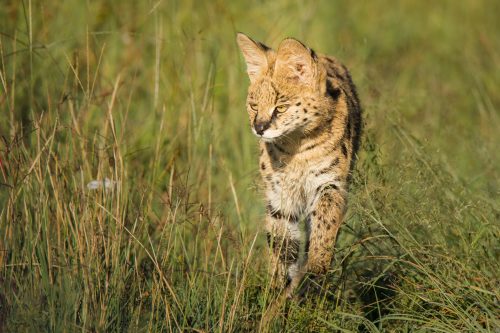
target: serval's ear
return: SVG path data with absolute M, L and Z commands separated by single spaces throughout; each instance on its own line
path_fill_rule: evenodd
M 270 50 L 268 47 L 261 43 L 255 41 L 250 38 L 242 33 L 237 33 L 237 42 L 241 50 L 246 62 L 247 66 L 247 72 L 249 76 L 251 82 L 254 82 L 258 77 L 266 72 L 268 68 L 268 61 L 267 54 Z
M 285 78 L 303 84 L 310 85 L 316 82 L 317 78 L 317 63 L 315 53 L 297 40 L 292 38 L 287 38 L 281 42 L 277 52 L 275 68 L 274 74 L 279 77 Z

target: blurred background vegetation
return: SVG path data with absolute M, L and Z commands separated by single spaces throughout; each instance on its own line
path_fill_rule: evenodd
M 500 2 L 492 0 L 438 1 L 204 1 L 34 1 L 4 1 L 0 13 L 0 331 L 131 331 L 291 331 L 496 332 L 499 328 L 499 192 L 500 20 Z M 268 327 L 261 326 L 261 318 L 275 296 L 267 285 L 265 241 L 261 234 L 264 207 L 259 190 L 257 166 L 257 143 L 250 131 L 244 105 L 248 81 L 235 39 L 238 30 L 275 48 L 284 37 L 294 36 L 319 52 L 336 56 L 350 69 L 364 107 L 365 131 L 348 213 L 337 244 L 336 260 L 320 295 L 287 304 Z M 114 185 L 108 190 L 88 190 L 87 183 L 108 178 Z

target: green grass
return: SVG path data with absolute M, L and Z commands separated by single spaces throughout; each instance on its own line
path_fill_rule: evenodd
M 310 332 L 496 332 L 500 329 L 499 304 L 500 211 L 499 188 L 500 26 L 498 1 L 405 1 L 253 1 L 24 1 L 11 1 L 0 8 L 0 331 L 11 332 L 233 331 Z M 248 79 L 234 38 L 240 30 L 275 47 L 286 36 L 297 37 L 318 51 L 338 56 L 351 70 L 364 107 L 365 131 L 347 216 L 337 243 L 336 259 L 322 294 L 286 304 L 269 327 L 260 327 L 262 315 L 275 296 L 268 286 L 265 238 L 262 234 L 264 207 L 258 186 L 257 143 L 250 131 L 244 105 Z M 109 191 L 86 189 L 91 180 L 109 178 L 119 184 Z

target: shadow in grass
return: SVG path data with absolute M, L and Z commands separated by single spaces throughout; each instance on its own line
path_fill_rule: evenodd
M 0 289 L 0 333 L 7 332 L 6 329 L 6 322 L 8 317 L 9 311 L 6 297 L 5 297 L 3 292 Z M 1 277 L 0 280 L 0 285 L 5 285 L 4 281 Z
M 364 317 L 371 322 L 375 324 L 385 315 L 389 314 L 390 310 L 389 306 L 396 294 L 394 287 L 397 282 L 397 278 L 395 274 L 391 272 L 380 275 L 374 271 L 371 275 L 367 274 L 363 278 L 363 280 L 370 281 L 357 290 L 357 296 L 363 304 Z M 368 332 L 370 331 L 365 323 L 361 323 L 358 328 L 358 332 Z
M 368 327 L 367 322 L 372 323 L 376 328 L 381 318 L 390 313 L 390 306 L 394 297 L 396 296 L 396 291 L 395 287 L 399 280 L 395 272 L 389 271 L 385 265 L 375 265 L 375 267 L 357 267 L 349 265 L 343 269 L 340 273 L 333 272 L 321 277 L 310 276 L 306 277 L 298 292 L 296 301 L 300 305 L 308 304 L 308 307 L 315 308 L 321 304 L 323 309 L 330 309 L 330 311 L 336 311 L 339 304 L 343 302 L 349 302 L 349 308 L 355 309 L 357 304 L 361 312 L 359 315 L 367 320 L 359 324 L 357 328 L 358 332 L 372 332 L 373 330 Z M 355 276 L 355 278 L 347 278 L 351 276 Z

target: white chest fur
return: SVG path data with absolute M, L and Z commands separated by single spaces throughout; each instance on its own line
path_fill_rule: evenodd
M 305 213 L 307 214 L 312 206 L 317 197 L 319 188 L 326 184 L 334 184 L 342 189 L 342 185 L 334 171 L 331 172 L 318 174 L 318 170 L 325 168 L 331 161 L 327 158 L 324 160 L 311 163 L 306 161 L 296 162 L 292 162 L 271 174 L 266 175 L 264 179 L 266 187 L 266 195 L 269 203 L 274 209 L 279 210 L 285 215 L 294 216 L 299 216 Z

